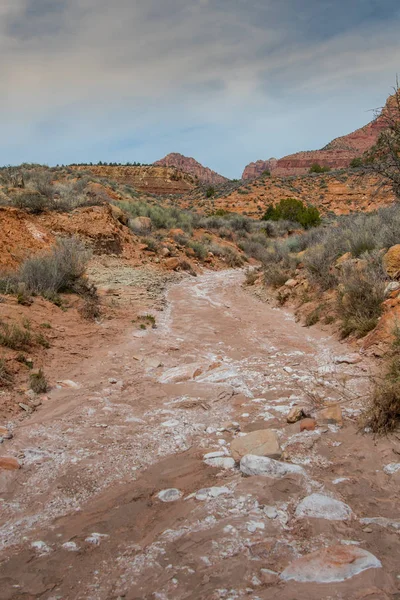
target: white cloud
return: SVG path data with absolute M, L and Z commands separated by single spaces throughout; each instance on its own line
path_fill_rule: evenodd
M 16 132 L 13 141 L 16 157 L 31 147 L 42 156 L 41 147 L 47 152 L 50 138 L 61 157 L 64 149 L 82 145 L 91 151 L 93 137 L 106 151 L 107 145 L 120 137 L 141 136 L 155 139 L 154 132 L 161 128 L 169 138 L 170 150 L 175 150 L 173 130 L 194 125 L 224 128 L 224 134 L 233 136 L 227 143 L 231 147 L 235 132 L 250 146 L 251 141 L 243 127 L 245 122 L 254 137 L 259 129 L 256 121 L 262 121 L 265 136 L 273 118 L 280 122 L 289 108 L 295 114 L 322 94 L 341 95 L 344 90 L 352 90 L 356 96 L 356 84 L 371 89 L 371 80 L 393 82 L 400 48 L 397 21 L 381 23 L 370 21 L 355 29 L 333 32 L 324 39 L 319 35 L 307 36 L 303 33 L 310 28 L 309 15 L 303 10 L 301 21 L 287 9 L 294 4 L 291 0 L 284 6 L 275 0 L 253 1 L 231 0 L 137 0 L 52 0 L 57 9 L 49 10 L 49 0 L 15 0 L 0 7 L 0 76 L 5 93 L 0 98 L 0 125 Z M 215 140 L 214 153 L 226 143 L 221 140 Z M 204 142 L 199 138 L 199 151 L 204 151 Z M 6 151 L 0 155 L 0 160 L 7 162 Z M 155 160 L 158 148 L 154 141 L 153 150 Z M 52 133 L 51 123 L 59 124 Z M 253 140 L 254 147 L 259 147 L 259 140 Z M 249 150 L 241 148 L 243 158 Z

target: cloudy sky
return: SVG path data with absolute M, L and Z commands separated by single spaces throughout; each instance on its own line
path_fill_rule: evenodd
M 175 150 L 193 157 L 228 177 L 239 177 L 246 163 L 260 158 L 279 157 L 298 150 L 319 148 L 334 138 L 367 123 L 372 117 L 370 110 L 383 104 L 400 70 L 400 0 L 0 0 L 0 133 L 0 164 L 15 164 L 25 161 L 52 164 L 85 161 L 131 161 L 152 162 Z

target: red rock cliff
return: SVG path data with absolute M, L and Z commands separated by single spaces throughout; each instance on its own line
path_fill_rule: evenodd
M 336 138 L 320 150 L 299 152 L 282 158 L 274 162 L 261 160 L 249 164 L 244 170 L 242 179 L 253 179 L 260 176 L 267 168 L 275 175 L 281 176 L 292 175 L 299 175 L 307 173 L 312 165 L 316 163 L 335 169 L 345 168 L 349 166 L 352 159 L 359 157 L 376 143 L 380 133 L 385 127 L 386 117 L 390 111 L 392 104 L 395 100 L 395 95 L 389 97 L 380 115 L 368 124 L 347 135 Z

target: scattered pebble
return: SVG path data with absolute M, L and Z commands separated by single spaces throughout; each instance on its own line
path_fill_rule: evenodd
M 45 542 L 41 541 L 36 541 L 31 544 L 31 547 L 38 551 L 39 555 L 42 556 L 48 554 L 53 551 L 51 549 Z
M 102 539 L 108 538 L 110 536 L 106 534 L 96 533 L 92 533 L 91 535 L 86 538 L 85 539 L 86 542 L 95 545 L 100 545 Z
M 222 495 L 231 494 L 229 488 L 224 486 L 220 487 L 216 487 L 204 488 L 196 492 L 195 497 L 198 500 L 204 501 L 206 500 L 213 499 Z
M 80 551 L 79 550 L 79 548 L 75 542 L 71 541 L 63 544 L 62 543 L 62 548 L 65 550 L 72 552 Z
M 391 463 L 387 465 L 383 468 L 383 470 L 384 472 L 389 475 L 392 475 L 396 473 L 400 470 L 400 463 Z
M 179 490 L 175 488 L 169 488 L 171 489 L 167 489 L 160 491 L 157 495 L 157 497 L 163 502 L 173 502 L 179 500 L 182 496 L 182 492 Z

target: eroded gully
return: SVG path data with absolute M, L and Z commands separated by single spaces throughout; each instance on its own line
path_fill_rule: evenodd
M 22 457 L 23 468 L 16 472 L 3 472 L 0 476 L 1 525 L 0 530 L 0 598 L 22 598 L 107 600 L 111 598 L 174 600 L 252 598 L 289 600 L 399 598 L 399 568 L 398 475 L 386 466 L 396 462 L 393 441 L 374 441 L 371 436 L 357 433 L 356 419 L 365 393 L 369 367 L 366 358 L 346 359 L 350 350 L 316 328 L 304 329 L 287 311 L 264 304 L 242 289 L 243 272 L 229 271 L 188 278 L 169 289 L 167 308 L 157 315 L 157 329 L 141 333 L 132 325 L 113 346 L 105 346 L 70 372 L 71 387 L 54 388 L 39 411 L 17 428 L 6 452 Z M 286 464 L 297 465 L 299 471 L 276 476 L 254 475 L 245 477 L 230 459 L 230 442 L 242 434 L 272 428 L 277 434 Z M 311 412 L 334 400 L 342 403 L 344 427 L 328 424 L 300 433 L 299 423 L 288 425 L 285 417 L 295 404 Z M 300 559 L 318 550 L 322 564 L 302 565 Z M 336 548 L 332 556 L 323 557 L 327 548 Z M 327 582 L 326 569 L 333 575 Z

